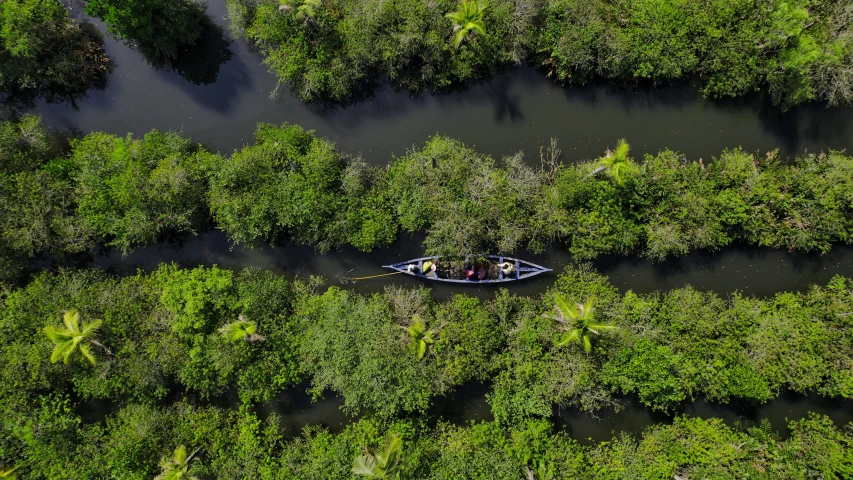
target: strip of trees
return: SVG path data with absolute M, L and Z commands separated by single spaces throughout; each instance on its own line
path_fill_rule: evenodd
M 827 252 L 834 243 L 853 241 L 853 158 L 837 152 L 806 155 L 785 163 L 772 152 L 763 157 L 734 148 L 707 163 L 690 161 L 672 150 L 632 160 L 627 142 L 620 141 L 599 159 L 564 164 L 556 141 L 541 151 L 541 166 L 535 167 L 520 153 L 498 162 L 450 138 L 438 136 L 383 167 L 371 166 L 361 158 L 341 155 L 332 143 L 294 125 L 259 124 L 255 143 L 223 157 L 178 134 L 153 131 L 140 138 L 95 133 L 73 140 L 63 152 L 37 117 L 23 117 L 19 122 L 0 122 L 0 251 L 6 263 L 46 253 L 57 255 L 85 252 L 100 244 L 127 251 L 163 240 L 219 228 L 237 243 L 252 246 L 292 242 L 314 246 L 322 252 L 348 245 L 367 251 L 393 243 L 400 231 L 426 231 L 424 246 L 429 254 L 463 254 L 491 251 L 509 253 L 525 247 L 536 251 L 555 241 L 564 244 L 576 259 L 591 259 L 603 254 L 639 254 L 658 260 L 700 249 L 715 250 L 735 242 L 793 250 Z
M 9 466 L 24 465 L 29 478 L 99 478 L 117 473 L 150 476 L 158 472 L 157 461 L 164 457 L 163 468 L 192 471 L 216 478 L 347 478 L 351 469 L 383 465 L 381 443 L 397 435 L 403 438 L 401 478 L 518 478 L 519 469 L 530 468 L 538 478 L 617 477 L 622 469 L 645 472 L 643 478 L 671 478 L 674 473 L 727 472 L 737 478 L 763 468 L 780 478 L 843 478 L 853 466 L 850 431 L 841 431 L 821 416 L 791 423 L 792 438 L 782 442 L 765 427 L 743 431 L 730 429 L 718 421 L 677 420 L 674 426 L 653 426 L 640 441 L 624 435 L 598 447 L 581 447 L 563 434 L 552 434 L 546 421 L 557 407 L 574 407 L 594 414 L 621 408 L 625 394 L 633 394 L 646 406 L 668 412 L 700 396 L 715 402 L 769 402 L 785 391 L 853 398 L 853 281 L 839 277 L 801 293 L 781 293 L 767 299 L 699 292 L 688 287 L 654 295 L 620 294 L 606 279 L 585 266 L 567 268 L 550 291 L 535 299 L 500 292 L 488 302 L 462 295 L 443 302 L 433 302 L 427 290 L 388 289 L 384 294 L 360 295 L 334 287 L 321 292 L 318 279 L 289 279 L 260 270 L 182 269 L 165 264 L 152 273 L 118 277 L 95 271 L 40 273 L 26 286 L 5 291 L 0 309 L 0 430 L 0 459 Z M 366 418 L 338 436 L 309 428 L 302 437 L 286 442 L 275 417 L 262 422 L 253 407 L 304 381 L 314 396 L 341 396 L 345 412 Z M 494 422 L 465 428 L 432 424 L 425 415 L 436 399 L 471 381 L 487 382 Z M 122 408 L 101 423 L 83 425 L 74 408 L 90 400 Z M 238 394 L 240 409 L 214 409 L 209 402 L 228 391 Z M 512 453 L 523 445 L 541 450 Z
M 567 84 L 583 84 L 599 77 L 628 83 L 645 82 L 654 84 L 695 76 L 703 78 L 702 93 L 713 98 L 738 96 L 764 87 L 775 103 L 785 109 L 805 101 L 820 100 L 833 105 L 853 102 L 853 8 L 847 0 L 764 0 L 745 2 L 738 0 L 543 0 L 438 0 L 427 3 L 417 0 L 227 0 L 233 31 L 259 45 L 271 70 L 303 100 L 348 100 L 370 90 L 377 82 L 387 79 L 397 88 L 413 91 L 444 88 L 491 75 L 499 68 L 529 62 L 544 70 L 548 76 Z
M 583 265 L 566 269 L 553 288 L 540 298 L 517 297 L 502 290 L 489 302 L 462 295 L 441 303 L 431 300 L 428 290 L 388 289 L 384 294 L 360 295 L 334 286 L 321 293 L 317 280 L 288 279 L 259 270 L 236 272 L 215 268 L 182 269 L 165 264 L 152 273 L 115 278 L 96 271 L 41 273 L 25 287 L 8 290 L 1 306 L 3 399 L 23 405 L 46 391 L 72 393 L 81 400 L 158 401 L 184 391 L 205 400 L 233 390 L 246 403 L 266 401 L 298 382 L 310 380 L 313 395 L 339 394 L 346 412 L 387 418 L 427 411 L 434 399 L 472 381 L 491 382 L 489 401 L 497 421 L 513 425 L 530 418 L 551 416 L 554 406 L 575 407 L 593 413 L 620 407 L 621 396 L 635 393 L 642 404 L 668 412 L 700 396 L 723 404 L 735 399 L 764 404 L 786 391 L 834 397 L 853 398 L 853 281 L 839 277 L 801 293 L 781 293 L 765 300 L 734 293 L 725 298 L 686 287 L 659 294 L 620 294 L 606 279 Z

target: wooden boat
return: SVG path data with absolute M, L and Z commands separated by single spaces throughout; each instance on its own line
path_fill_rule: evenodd
M 469 262 L 459 259 L 446 259 L 436 256 L 419 258 L 389 265 L 384 265 L 383 268 L 387 268 L 416 277 L 442 282 L 475 284 L 490 283 L 502 283 L 527 279 L 552 270 L 530 262 L 514 258 L 497 255 L 478 255 L 475 261 Z M 460 263 L 468 263 L 476 270 L 486 268 L 487 275 L 485 279 L 465 279 L 463 268 L 443 268 L 448 264 L 458 264 Z M 513 263 L 515 268 L 510 275 L 505 276 L 503 272 L 497 265 L 506 261 Z M 424 263 L 429 261 L 438 262 L 438 269 L 434 272 L 428 272 L 425 276 L 422 272 Z M 412 272 L 407 269 L 410 264 L 416 266 L 416 271 Z

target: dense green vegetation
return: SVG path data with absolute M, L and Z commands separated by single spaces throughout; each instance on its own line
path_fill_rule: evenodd
M 85 252 L 98 243 L 128 251 L 170 237 L 200 232 L 214 225 L 238 243 L 254 246 L 292 242 L 316 246 L 322 252 L 349 244 L 366 251 L 393 243 L 399 230 L 427 232 L 424 244 L 428 253 L 465 254 L 487 251 L 509 253 L 525 246 L 538 251 L 552 241 L 562 242 L 577 259 L 590 259 L 603 254 L 640 254 L 657 260 L 699 249 L 715 250 L 735 242 L 793 250 L 827 252 L 835 242 L 853 242 L 853 158 L 840 153 L 810 154 L 783 164 L 773 152 L 761 157 L 738 149 L 726 151 L 709 163 L 691 162 L 669 150 L 634 161 L 624 141 L 598 160 L 564 164 L 556 143 L 543 150 L 541 168 L 532 168 L 520 153 L 497 162 L 448 137 L 433 137 L 423 147 L 391 161 L 387 167 L 370 167 L 362 159 L 343 156 L 328 142 L 297 126 L 259 124 L 255 143 L 224 157 L 177 134 L 153 131 L 139 139 L 94 133 L 72 141 L 70 151 L 56 154 L 49 146 L 48 133 L 37 118 L 25 117 L 18 122 L 0 123 L 0 247 L 8 257 Z
M 90 88 L 103 85 L 111 64 L 103 49 L 102 42 L 92 28 L 81 28 L 80 24 L 71 20 L 64 6 L 56 0 L 0 0 L 0 103 L 17 106 L 26 105 L 37 96 L 42 96 L 51 101 L 72 100 Z
M 21 403 L 46 391 L 70 393 L 81 399 L 157 401 L 176 391 L 210 399 L 233 387 L 244 402 L 267 400 L 299 380 L 310 379 L 314 396 L 332 393 L 342 396 L 346 412 L 389 418 L 427 410 L 433 400 L 472 380 L 493 382 L 490 403 L 499 422 L 514 424 L 532 416 L 549 417 L 555 404 L 593 411 L 618 406 L 620 394 L 636 393 L 643 404 L 665 412 L 700 395 L 717 402 L 741 399 L 763 404 L 787 390 L 835 397 L 853 398 L 853 282 L 839 277 L 801 294 L 783 293 L 764 300 L 733 294 L 727 298 L 686 288 L 650 295 L 622 294 L 588 267 L 571 268 L 561 275 L 554 289 L 536 300 L 502 292 L 486 303 L 463 295 L 438 304 L 423 290 L 388 289 L 384 294 L 366 296 L 335 288 L 316 294 L 317 280 L 297 281 L 250 269 L 239 273 L 214 268 L 181 269 L 163 265 L 153 273 L 117 278 L 94 272 L 41 273 L 25 287 L 8 291 L 0 312 L 2 339 L 2 398 Z M 411 345 L 429 332 L 422 352 Z M 583 313 L 571 312 L 573 303 L 583 303 Z
M 598 446 L 582 447 L 544 422 L 558 404 L 595 411 L 620 405 L 620 394 L 634 392 L 642 403 L 665 411 L 700 395 L 723 403 L 735 398 L 766 403 L 784 390 L 850 398 L 853 394 L 853 281 L 839 278 L 801 294 L 785 293 L 763 300 L 735 294 L 725 298 L 687 288 L 652 295 L 620 294 L 604 278 L 584 267 L 568 269 L 542 298 L 515 297 L 503 291 L 487 302 L 461 295 L 439 304 L 424 290 L 392 289 L 366 297 L 333 287 L 320 294 L 316 280 L 290 280 L 254 269 L 236 273 L 215 268 L 182 269 L 164 265 L 152 273 L 116 278 L 96 271 L 41 273 L 25 287 L 7 290 L 0 306 L 0 410 L 0 457 L 9 465 L 23 465 L 30 478 L 142 478 L 158 473 L 157 461 L 165 457 L 164 466 L 212 478 L 348 478 L 354 461 L 367 446 L 372 452 L 392 432 L 403 439 L 401 478 L 517 478 L 526 466 L 540 478 L 622 478 L 628 472 L 643 472 L 642 478 L 671 478 L 673 472 L 698 476 L 727 473 L 736 478 L 762 471 L 774 478 L 842 478 L 853 472 L 851 432 L 837 429 L 828 419 L 815 416 L 791 423 L 792 437 L 782 442 L 765 427 L 740 432 L 714 420 L 680 419 L 672 426 L 654 426 L 639 441 L 624 435 Z M 264 422 L 253 413 L 255 404 L 269 399 L 306 378 L 314 395 L 340 394 L 346 411 L 367 416 L 338 436 L 309 428 L 302 437 L 286 442 L 274 416 Z M 434 399 L 471 380 L 492 382 L 489 398 L 496 421 L 469 427 L 429 426 L 423 415 Z M 73 406 L 95 399 L 123 406 L 103 423 L 83 425 Z M 573 303 L 585 303 L 574 322 L 585 319 L 590 348 L 565 340 Z M 219 410 L 205 402 L 233 388 L 243 403 L 239 410 Z M 422 353 L 411 344 L 426 331 L 430 341 Z
M 530 61 L 561 82 L 580 85 L 598 77 L 628 82 L 645 81 L 656 83 L 699 75 L 704 81 L 703 94 L 713 97 L 737 96 L 766 86 L 774 102 L 784 108 L 811 100 L 823 100 L 832 105 L 853 102 L 853 7 L 845 0 L 619 0 L 615 1 L 595 0 L 439 0 L 427 3 L 416 0 L 227 0 L 233 31 L 259 45 L 271 70 L 303 99 L 346 100 L 368 89 L 382 78 L 399 88 L 415 91 L 425 88 L 438 89 L 488 76 L 501 67 Z
M 48 397 L 11 417 L 5 410 L 0 455 L 19 462 L 21 479 L 149 478 L 175 466 L 176 446 L 198 454 L 187 463 L 187 473 L 202 479 L 248 479 L 353 480 L 361 477 L 352 473 L 354 461 L 368 451 L 377 453 L 396 434 L 400 439 L 398 476 L 381 476 L 373 478 L 399 479 L 555 480 L 588 478 L 669 480 L 680 474 L 681 478 L 763 478 L 784 480 L 849 478 L 853 470 L 853 436 L 849 426 L 839 429 L 828 418 L 816 415 L 789 421 L 789 438 L 781 439 L 765 423 L 754 427 L 729 427 L 717 419 L 679 418 L 671 425 L 652 426 L 639 438 L 623 434 L 596 445 L 583 446 L 563 432 L 555 432 L 547 421 L 530 422 L 509 429 L 492 422 L 461 427 L 440 423 L 432 428 L 419 421 L 378 422 L 370 419 L 357 421 L 337 435 L 312 427 L 298 438 L 286 441 L 274 415 L 264 421 L 248 409 L 231 411 L 179 402 L 167 407 L 134 404 L 125 406 L 102 423 L 83 425 L 64 397 Z

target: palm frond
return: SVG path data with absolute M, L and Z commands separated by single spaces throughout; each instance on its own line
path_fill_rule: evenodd
M 256 341 L 261 341 L 265 338 L 260 335 L 256 334 L 257 329 L 257 325 L 255 322 L 247 321 L 242 315 L 239 316 L 237 321 L 226 324 L 219 328 L 218 331 L 224 335 L 227 340 L 234 342 L 234 341 L 245 340 L 249 342 Z
M 86 337 L 90 337 L 94 335 L 102 324 L 102 320 L 97 319 L 90 322 L 83 322 L 83 325 L 80 331 L 82 335 Z
M 555 346 L 562 347 L 567 345 L 572 342 L 580 342 L 580 338 L 583 330 L 575 328 L 569 331 L 563 336 L 561 340 L 556 343 Z
M 96 360 L 90 349 L 89 344 L 82 343 L 79 347 L 81 353 L 92 365 L 96 365 Z
M 586 353 L 590 353 L 592 348 L 590 337 L 585 335 L 585 336 L 581 337 L 583 338 L 583 346 L 584 350 Z
M 563 294 L 559 293 L 555 293 L 554 298 L 558 315 L 563 317 L 564 319 L 569 318 L 576 318 L 574 310 L 570 305 Z
M 377 458 L 382 466 L 387 476 L 393 475 L 399 468 L 401 461 L 402 440 L 400 436 L 395 434 L 392 434 L 383 451 L 377 454 Z
M 376 473 L 376 458 L 371 455 L 364 455 L 356 457 L 351 471 L 353 474 L 368 477 L 375 477 Z
M 184 445 L 179 445 L 175 450 L 173 456 L 173 461 L 176 465 L 180 466 L 184 466 L 187 461 L 187 453 L 186 449 Z
M 75 309 L 71 309 L 63 312 L 63 322 L 67 329 L 73 332 L 78 332 L 79 320 L 79 312 Z

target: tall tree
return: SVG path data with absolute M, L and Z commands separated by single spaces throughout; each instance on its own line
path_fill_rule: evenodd
M 423 358 L 429 345 L 434 343 L 434 340 L 433 336 L 435 332 L 426 328 L 426 322 L 418 315 L 413 316 L 413 323 L 408 327 L 400 327 L 407 330 L 410 338 L 410 349 L 415 352 L 418 358 Z
M 284 12 L 293 13 L 294 18 L 298 20 L 312 20 L 316 15 L 317 11 L 321 6 L 321 0 L 280 0 L 279 10 Z
M 161 474 L 154 478 L 157 480 L 197 480 L 197 478 L 189 473 L 190 464 L 197 453 L 200 449 L 196 449 L 193 453 L 188 456 L 186 449 L 182 444 L 175 449 L 172 458 L 165 458 L 161 460 L 161 464 L 162 470 Z
M 546 315 L 556 320 L 562 324 L 560 328 L 566 332 L 554 345 L 560 348 L 573 342 L 582 344 L 585 352 L 590 354 L 592 347 L 590 334 L 600 335 L 603 331 L 616 329 L 617 327 L 610 325 L 594 323 L 592 300 L 588 298 L 587 303 L 571 305 L 562 294 L 555 293 L 555 315 Z
M 463 0 L 459 11 L 449 13 L 445 16 L 453 21 L 455 37 L 454 44 L 458 48 L 464 40 L 474 33 L 485 34 L 485 26 L 483 20 L 484 12 L 487 6 L 484 0 Z
M 374 455 L 366 450 L 364 455 L 356 457 L 352 470 L 354 474 L 365 477 L 386 480 L 398 480 L 400 477 L 400 469 L 402 465 L 402 441 L 399 435 L 393 434 L 377 454 Z
M 639 169 L 633 163 L 629 154 L 630 150 L 630 146 L 625 139 L 620 139 L 617 144 L 614 150 L 607 150 L 604 156 L 599 159 L 599 167 L 592 173 L 595 174 L 601 171 L 606 171 L 617 184 L 623 185 L 628 175 L 632 175 L 638 173 Z
M 223 334 L 228 340 L 233 342 L 243 340 L 249 343 L 260 342 L 265 341 L 266 338 L 257 333 L 257 324 L 254 322 L 248 321 L 242 314 L 238 316 L 238 320 L 227 324 L 219 328 L 219 332 Z
M 95 334 L 102 323 L 101 319 L 90 322 L 81 322 L 79 312 L 75 309 L 63 312 L 63 321 L 65 328 L 53 326 L 46 326 L 43 330 L 48 337 L 55 345 L 50 360 L 55 363 L 61 359 L 68 365 L 73 353 L 77 350 L 93 365 L 97 362 L 90 349 L 90 344 L 101 347 L 110 355 L 109 349 L 95 339 Z

